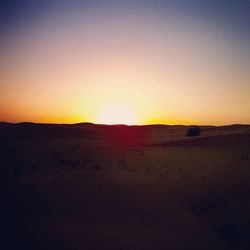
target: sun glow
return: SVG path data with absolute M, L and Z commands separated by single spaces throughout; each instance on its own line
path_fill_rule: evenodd
M 113 104 L 105 107 L 100 113 L 97 119 L 97 123 L 102 124 L 123 124 L 132 125 L 137 124 L 138 120 L 138 119 L 136 115 L 130 107 L 126 105 L 117 104 Z

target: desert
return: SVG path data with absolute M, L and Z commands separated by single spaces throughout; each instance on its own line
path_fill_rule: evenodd
M 200 136 L 187 137 L 188 126 L 151 125 L 147 126 L 105 125 L 98 125 L 87 123 L 68 125 L 22 123 L 18 124 L 0 123 L 1 179 L 1 204 L 4 229 L 4 249 L 141 249 L 249 249 L 250 245 L 249 237 L 250 181 L 250 125 L 214 126 L 201 126 Z

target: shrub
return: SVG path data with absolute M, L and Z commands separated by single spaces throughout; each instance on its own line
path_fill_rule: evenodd
M 187 130 L 187 136 L 191 137 L 195 136 L 199 136 L 201 132 L 201 128 L 199 126 L 195 126 L 190 128 Z

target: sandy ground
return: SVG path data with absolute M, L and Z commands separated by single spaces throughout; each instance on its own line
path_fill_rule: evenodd
M 190 138 L 186 136 L 187 126 L 148 126 L 144 127 L 102 126 L 89 124 L 67 125 L 58 125 L 10 124 L 0 123 L 1 187 L 1 211 L 4 229 L 2 249 L 75 249 L 99 250 L 118 249 L 130 250 L 187 249 L 250 249 L 250 126 L 246 126 L 202 127 L 201 136 Z

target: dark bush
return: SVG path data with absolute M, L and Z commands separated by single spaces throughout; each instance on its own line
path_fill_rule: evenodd
M 187 130 L 187 136 L 191 137 L 195 136 L 199 136 L 201 132 L 201 128 L 198 126 L 194 126 L 196 127 L 192 127 Z

